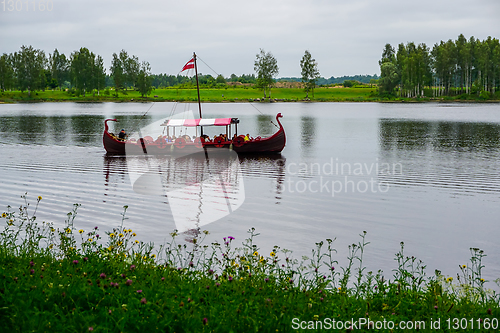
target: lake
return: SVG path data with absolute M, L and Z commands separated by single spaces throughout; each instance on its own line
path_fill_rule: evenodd
M 459 271 L 458 265 L 467 264 L 472 246 L 486 252 L 484 277 L 490 281 L 500 277 L 499 239 L 500 193 L 500 104 L 316 103 L 203 104 L 204 118 L 239 117 L 238 132 L 266 137 L 277 130 L 273 123 L 277 113 L 283 113 L 282 123 L 287 134 L 287 144 L 281 155 L 276 157 L 260 156 L 241 157 L 238 161 L 240 204 L 235 209 L 201 228 L 210 231 L 206 243 L 228 236 L 234 236 L 238 245 L 246 238 L 248 229 L 254 227 L 260 234 L 256 240 L 263 253 L 269 253 L 274 245 L 292 250 L 295 258 L 310 254 L 316 243 L 327 238 L 336 238 L 335 245 L 340 266 L 345 266 L 349 244 L 360 242 L 359 234 L 366 230 L 369 243 L 363 257 L 368 270 L 382 269 L 386 278 L 391 278 L 396 265 L 394 254 L 399 251 L 400 242 L 405 242 L 405 254 L 423 260 L 430 276 L 437 269 L 454 278 Z M 31 205 L 35 205 L 37 196 L 43 197 L 37 212 L 38 220 L 52 221 L 61 228 L 74 203 L 81 203 L 75 223 L 77 228 L 88 230 L 96 226 L 105 231 L 120 225 L 124 205 L 128 205 L 125 226 L 134 230 L 141 240 L 162 244 L 176 227 L 175 209 L 169 195 L 146 189 L 139 191 L 131 184 L 133 158 L 109 157 L 101 144 L 105 118 L 117 118 L 116 132 L 123 128 L 130 132 L 164 119 L 169 115 L 192 109 L 197 113 L 197 105 L 166 103 L 39 103 L 35 104 L 0 104 L 0 169 L 1 175 L 0 210 L 21 205 L 21 195 L 27 192 Z M 155 160 L 169 175 L 163 184 L 195 184 L 206 166 L 203 161 L 188 159 L 183 161 Z M 190 234 L 183 237 L 189 242 Z

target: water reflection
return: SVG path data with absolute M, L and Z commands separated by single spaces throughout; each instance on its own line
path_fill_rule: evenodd
M 398 174 L 387 173 L 379 175 L 379 179 L 389 184 L 400 186 L 429 186 L 447 190 L 453 195 L 472 195 L 476 193 L 500 193 L 500 176 L 492 163 L 500 158 L 500 125 L 489 123 L 441 122 L 429 121 L 392 120 L 380 119 L 379 125 L 380 163 L 391 165 L 401 162 L 403 172 Z
M 273 122 L 274 117 L 269 115 L 261 115 L 257 116 L 257 132 L 260 136 L 265 137 L 272 135 L 276 130 L 275 131 L 275 126 Z
M 302 151 L 306 152 L 309 151 L 315 141 L 316 135 L 316 122 L 315 118 L 302 116 L 301 119 L 301 131 L 300 135 L 301 139 Z
M 484 123 L 442 122 L 402 120 L 382 119 L 379 122 L 379 136 L 381 149 L 386 150 L 431 149 L 441 151 L 448 151 L 457 149 L 464 150 L 473 150 L 496 149 L 500 146 L 500 124 Z
M 20 115 L 18 116 L 12 116 L 0 117 L 0 128 L 1 140 L 3 143 L 16 144 L 52 144 L 66 146 L 71 146 L 75 144 L 82 146 L 102 147 L 102 133 L 104 129 L 104 123 L 105 117 L 100 115 L 87 115 L 53 116 Z M 119 130 L 125 127 L 129 133 L 135 128 L 139 128 L 152 122 L 152 117 L 135 115 L 131 116 L 127 115 L 120 115 L 115 117 L 118 121 Z

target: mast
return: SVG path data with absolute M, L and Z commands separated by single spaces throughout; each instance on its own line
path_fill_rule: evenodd
M 201 103 L 199 85 L 197 67 L 196 56 L 195 52 L 193 52 L 193 56 L 194 62 L 195 72 L 197 87 L 198 101 L 199 109 L 199 113 L 200 119 L 202 118 L 201 107 Z M 204 127 L 200 126 L 201 132 L 200 132 L 202 137 L 203 135 L 203 128 Z

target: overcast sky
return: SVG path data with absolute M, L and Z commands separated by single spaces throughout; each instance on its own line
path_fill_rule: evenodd
M 55 48 L 67 55 L 83 46 L 102 56 L 109 70 L 112 54 L 124 49 L 131 55 L 137 55 L 140 61 L 149 61 L 153 73 L 177 74 L 184 64 L 194 52 L 215 71 L 227 77 L 234 73 L 238 75 L 254 73 L 253 65 L 260 48 L 271 52 L 278 61 L 279 77 L 300 76 L 300 60 L 305 50 L 309 50 L 318 63 L 318 69 L 323 77 L 363 74 L 379 74 L 378 62 L 385 44 L 390 43 L 394 46 L 402 42 L 426 43 L 430 47 L 441 40 L 456 39 L 460 33 L 483 40 L 489 36 L 500 38 L 500 0 L 422 0 L 418 1 L 390 0 L 188 0 L 141 1 L 123 0 L 52 0 L 52 11 L 33 11 L 33 1 L 38 8 L 41 0 L 29 0 L 30 8 L 26 12 L 26 2 L 6 0 L 5 10 L 0 3 L 0 53 L 13 53 L 26 44 L 51 54 Z M 205 74 L 215 74 L 201 63 L 198 70 Z M 23 5 L 22 11 L 9 11 L 10 2 L 16 4 L 18 9 Z

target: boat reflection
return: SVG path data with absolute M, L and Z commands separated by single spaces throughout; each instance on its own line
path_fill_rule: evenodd
M 115 190 L 118 182 L 123 183 L 128 175 L 133 191 L 141 195 L 166 197 L 178 232 L 185 232 L 188 239 L 199 232 L 200 227 L 216 221 L 236 211 L 245 201 L 245 186 L 244 177 L 249 178 L 262 177 L 275 180 L 276 203 L 280 202 L 285 173 L 285 158 L 279 155 L 259 156 L 255 155 L 239 156 L 234 152 L 230 154 L 216 154 L 212 156 L 208 154 L 194 154 L 180 157 L 166 156 L 134 156 L 122 157 L 104 156 L 104 170 L 106 191 Z

